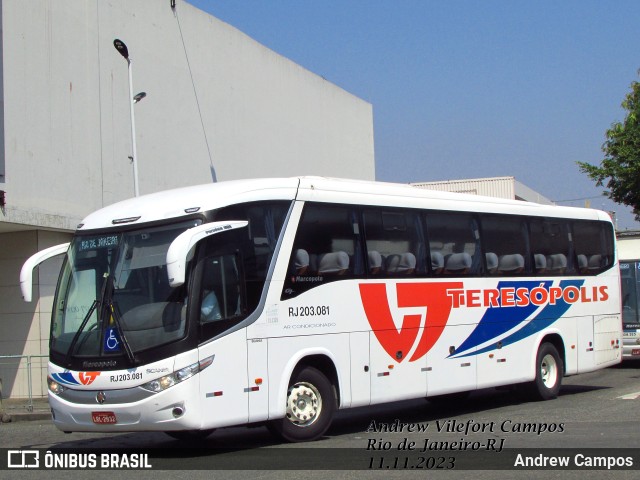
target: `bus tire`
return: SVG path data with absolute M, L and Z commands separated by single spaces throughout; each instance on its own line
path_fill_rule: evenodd
M 268 425 L 270 431 L 286 441 L 293 442 L 312 441 L 322 436 L 330 426 L 336 407 L 336 397 L 333 385 L 322 372 L 312 367 L 303 367 L 292 376 L 287 393 L 286 404 L 286 413 L 284 418 L 270 421 Z
M 539 348 L 536 358 L 536 375 L 534 380 L 530 385 L 530 392 L 533 398 L 540 400 L 549 400 L 557 397 L 561 387 L 562 378 L 564 369 L 562 360 L 555 346 L 551 343 L 545 342 Z
M 205 430 L 193 430 L 171 431 L 165 431 L 164 433 L 173 438 L 179 440 L 186 442 L 194 442 L 198 441 L 203 440 L 213 433 L 217 429 L 207 429 Z

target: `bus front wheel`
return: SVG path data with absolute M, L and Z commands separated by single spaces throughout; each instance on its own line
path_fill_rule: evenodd
M 271 432 L 289 442 L 312 441 L 323 435 L 330 426 L 336 407 L 336 399 L 334 387 L 323 373 L 312 367 L 304 367 L 293 375 L 287 392 L 286 405 L 286 413 L 284 418 L 271 421 L 268 425 Z
M 556 398 L 560 390 L 564 368 L 562 360 L 555 346 L 550 343 L 543 343 L 539 348 L 536 359 L 536 375 L 534 380 L 530 385 L 530 390 L 533 397 L 540 400 L 547 400 Z

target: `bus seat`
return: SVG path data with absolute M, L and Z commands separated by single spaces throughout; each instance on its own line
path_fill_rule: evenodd
M 578 268 L 580 273 L 585 273 L 588 271 L 589 263 L 586 255 L 582 254 L 578 254 L 577 256 L 577 260 Z
M 550 273 L 560 274 L 564 272 L 567 266 L 567 259 L 565 255 L 561 253 L 557 254 L 554 254 L 547 256 L 547 271 Z
M 487 268 L 488 273 L 492 274 L 497 272 L 498 268 L 499 260 L 498 262 L 498 257 L 495 253 L 491 252 L 487 252 L 485 255 Z
M 431 252 L 431 267 L 433 274 L 438 275 L 442 273 L 444 269 L 444 256 L 439 252 Z
M 498 270 L 502 273 L 506 273 L 510 274 L 519 273 L 524 270 L 524 257 L 520 254 L 508 254 L 499 256 L 499 261 Z
M 416 264 L 416 256 L 409 252 L 405 252 L 407 253 L 389 255 L 386 260 L 386 272 L 394 274 L 411 274 L 414 272 Z
M 304 249 L 297 249 L 295 253 L 294 261 L 294 265 L 296 274 L 301 275 L 305 274 L 309 268 L 310 262 L 310 258 L 308 252 Z
M 406 252 L 401 255 L 400 265 L 398 273 L 413 274 L 415 270 L 416 266 L 416 258 L 414 254 L 410 252 Z
M 602 255 L 598 254 L 594 254 L 589 257 L 588 264 L 588 270 L 590 271 L 599 270 L 602 266 Z
M 382 258 L 381 254 L 377 251 L 372 250 L 368 252 L 368 259 L 369 273 L 374 275 L 380 273 L 382 270 Z
M 342 275 L 346 273 L 349 267 L 349 257 L 347 253 L 343 251 L 338 251 L 321 255 L 318 259 L 319 266 L 318 269 L 318 273 L 324 275 Z
M 445 273 L 450 274 L 467 274 L 472 264 L 472 260 L 471 255 L 465 252 L 459 253 L 454 253 L 447 256 L 445 260 Z
M 547 260 L 544 254 L 534 254 L 534 259 L 535 271 L 538 273 L 543 273 L 546 271 L 547 265 Z

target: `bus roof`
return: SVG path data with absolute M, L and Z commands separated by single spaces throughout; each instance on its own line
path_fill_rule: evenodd
M 486 212 L 611 221 L 605 212 L 591 209 L 542 205 L 536 203 L 432 190 L 403 184 L 306 176 L 302 177 L 234 180 L 162 191 L 133 198 L 110 205 L 88 215 L 78 227 L 79 231 L 108 228 L 121 225 L 134 225 L 180 217 L 240 203 L 269 200 L 299 200 L 380 206 L 437 209 L 459 211 Z

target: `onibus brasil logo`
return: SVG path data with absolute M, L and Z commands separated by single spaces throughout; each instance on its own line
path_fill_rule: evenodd
M 426 355 L 440 337 L 449 319 L 452 310 L 460 308 L 477 308 L 486 310 L 473 331 L 449 356 L 457 358 L 480 354 L 497 348 L 495 342 L 499 337 L 502 347 L 511 344 L 535 334 L 561 318 L 573 304 L 606 301 L 609 297 L 607 286 L 583 287 L 584 280 L 564 280 L 555 285 L 553 280 L 538 281 L 500 281 L 495 288 L 483 289 L 464 289 L 464 282 L 398 283 L 390 287 L 396 291 L 398 308 L 424 308 L 426 313 L 411 313 L 403 315 L 401 327 L 397 328 L 389 303 L 387 283 L 368 283 L 359 285 L 360 295 L 367 318 L 378 341 L 391 358 L 400 364 L 406 357 L 396 358 L 396 351 L 408 352 L 415 347 L 408 361 L 414 362 Z M 420 329 L 423 316 L 425 316 L 424 328 Z M 489 343 L 487 347 L 475 348 L 481 345 Z

